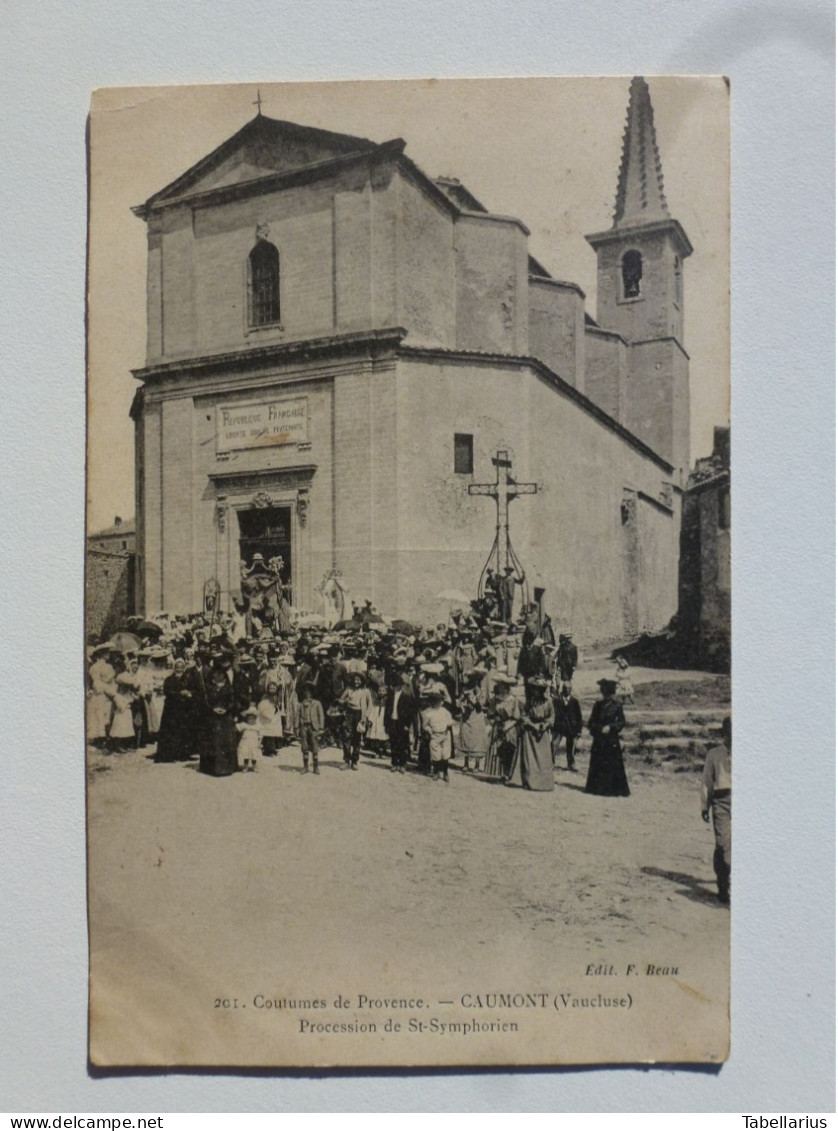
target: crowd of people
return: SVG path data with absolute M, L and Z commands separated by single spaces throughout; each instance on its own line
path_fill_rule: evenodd
M 538 605 L 525 606 L 518 620 L 511 620 L 511 591 L 517 580 L 509 576 L 504 587 L 493 578 L 483 597 L 432 628 L 382 619 L 369 602 L 353 606 L 352 620 L 329 627 L 321 616 L 271 619 L 238 602 L 230 613 L 131 618 L 126 631 L 89 647 L 87 725 L 89 742 L 112 754 L 153 746 L 155 762 L 196 761 L 200 772 L 217 777 L 257 770 L 287 746 L 299 748 L 300 772 L 319 775 L 321 749 L 338 747 L 342 752 L 342 770 L 357 771 L 362 757 L 389 760 L 391 773 L 417 772 L 447 783 L 452 762 L 466 775 L 540 792 L 553 790 L 564 747 L 565 770 L 575 774 L 577 745 L 585 727 L 580 703 L 572 688 L 580 656 L 570 631 L 557 635 Z M 601 695 L 586 721 L 591 740 L 586 792 L 606 796 L 629 796 L 620 737 L 625 724 L 623 705 L 634 702 L 634 691 L 626 658 L 617 655 L 614 678 L 598 680 Z M 716 845 L 713 861 L 721 903 L 730 902 L 731 819 L 730 717 L 724 720 L 723 745 L 709 750 L 702 783 L 701 817 L 713 823 Z
M 331 628 L 314 615 L 273 625 L 237 605 L 232 613 L 167 616 L 127 624 L 126 631 L 90 648 L 88 679 L 88 735 L 91 742 L 112 753 L 156 744 L 156 762 L 197 760 L 199 771 L 214 776 L 256 771 L 286 746 L 300 747 L 300 772 L 319 774 L 323 747 L 339 747 L 344 770 L 357 771 L 362 756 L 389 760 L 391 773 L 418 772 L 447 783 L 452 762 L 467 774 L 536 791 L 552 791 L 563 746 L 567 772 L 576 773 L 576 749 L 584 728 L 581 707 L 572 687 L 579 654 L 570 632 L 555 635 L 549 616 L 531 604 L 512 622 L 509 602 L 490 594 L 432 628 L 382 620 L 369 602 L 353 608 L 353 618 Z M 588 792 L 628 795 L 619 736 L 625 722 L 615 681 L 605 680 L 587 726 L 592 737 Z

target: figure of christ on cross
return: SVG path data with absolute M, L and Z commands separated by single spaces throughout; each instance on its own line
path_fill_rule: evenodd
M 483 495 L 491 497 L 495 500 L 497 513 L 496 532 L 496 571 L 499 579 L 503 577 L 510 562 L 509 516 L 508 511 L 510 502 L 519 495 L 533 494 L 537 493 L 538 487 L 536 483 L 517 483 L 511 475 L 512 463 L 506 450 L 498 450 L 492 462 L 496 469 L 496 481 L 490 484 L 470 484 L 467 491 L 471 495 Z M 506 610 L 505 619 L 509 619 L 510 610 Z

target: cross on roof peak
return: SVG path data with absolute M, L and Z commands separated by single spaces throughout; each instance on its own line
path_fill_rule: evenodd
M 260 90 L 257 87 L 257 99 L 251 104 L 257 106 L 257 116 L 262 116 L 261 107 L 262 103 Z

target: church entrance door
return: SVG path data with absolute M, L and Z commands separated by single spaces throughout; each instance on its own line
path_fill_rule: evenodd
M 255 554 L 261 554 L 267 567 L 272 558 L 281 557 L 283 561 L 281 572 L 282 581 L 290 587 L 292 579 L 291 506 L 271 506 L 238 511 L 240 559 L 250 568 Z

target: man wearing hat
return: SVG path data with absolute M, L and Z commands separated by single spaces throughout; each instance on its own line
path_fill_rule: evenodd
M 404 672 L 404 665 L 393 674 L 391 685 L 386 695 L 384 711 L 384 723 L 389 739 L 391 755 L 391 772 L 404 773 L 410 755 L 411 733 L 416 717 L 416 700 L 412 692 L 411 681 L 399 672 Z
M 715 839 L 713 865 L 717 880 L 719 902 L 729 905 L 730 899 L 731 856 L 731 786 L 732 782 L 731 759 L 732 735 L 731 716 L 726 716 L 722 723 L 723 745 L 713 747 L 708 751 L 703 772 L 701 791 L 701 815 L 704 822 L 710 823 L 711 813 Z
M 515 585 L 523 585 L 526 576 L 523 571 L 519 577 L 514 577 L 514 567 L 507 565 L 504 569 L 504 575 L 500 580 L 501 617 L 507 624 L 511 623 L 515 594 Z
M 501 580 L 491 567 L 487 569 L 484 584 L 484 598 L 487 602 L 489 615 L 494 617 L 499 615 L 501 602 L 500 597 L 500 590 Z
M 578 661 L 578 650 L 573 641 L 573 634 L 569 631 L 560 635 L 557 657 L 557 664 L 560 678 L 562 682 L 571 683 Z
M 559 693 L 553 700 L 554 718 L 552 741 L 552 764 L 556 765 L 562 738 L 565 739 L 566 747 L 567 767 L 569 771 L 576 772 L 575 761 L 575 751 L 577 740 L 581 736 L 583 724 L 580 702 L 572 694 L 571 685 L 562 683 Z
M 517 664 L 517 675 L 524 679 L 526 688 L 525 695 L 527 706 L 531 702 L 533 685 L 531 681 L 535 679 L 550 679 L 548 657 L 544 647 L 544 642 L 542 638 L 536 635 L 527 643 L 522 642 Z M 524 638 L 528 635 L 525 630 Z
M 312 683 L 305 683 L 301 686 L 297 717 L 297 722 L 301 751 L 303 759 L 303 773 L 309 773 L 309 755 L 313 761 L 313 771 L 315 775 L 320 775 L 318 762 L 320 745 L 325 727 L 325 721 L 322 705 L 312 695 Z
M 313 696 L 321 702 L 328 719 L 341 715 L 341 711 L 336 711 L 334 716 L 331 713 L 343 694 L 347 684 L 347 673 L 345 667 L 340 660 L 340 644 L 332 643 L 324 647 L 323 657 L 316 674 Z
M 556 643 L 555 635 L 550 614 L 544 614 L 542 620 L 540 634 L 546 647 L 550 648 L 554 648 Z

